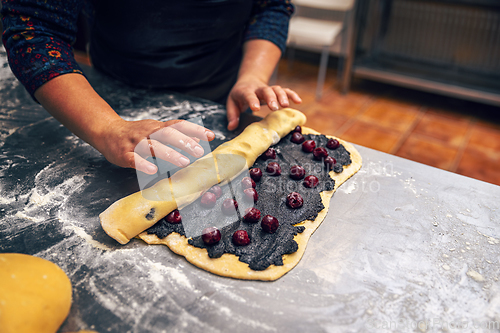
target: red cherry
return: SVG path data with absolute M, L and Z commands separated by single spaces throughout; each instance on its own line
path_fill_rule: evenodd
M 251 202 L 256 203 L 258 199 L 258 195 L 256 190 L 253 188 L 248 188 L 244 190 L 244 197 L 247 202 Z
M 259 168 L 252 168 L 249 172 L 251 178 L 255 181 L 259 181 L 261 179 L 262 175 L 262 170 Z
M 280 165 L 276 162 L 270 162 L 267 166 L 266 168 L 266 172 L 270 174 L 272 176 L 277 176 L 281 175 L 281 169 Z
M 261 226 L 263 230 L 269 233 L 275 233 L 279 226 L 279 222 L 278 219 L 270 215 L 265 215 L 267 216 L 264 216 L 261 222 Z
M 340 145 L 339 141 L 335 139 L 329 139 L 326 145 L 327 147 L 328 148 L 332 150 L 337 149 Z
M 227 198 L 229 199 L 225 199 L 221 207 L 222 212 L 226 215 L 232 215 L 236 214 L 236 211 L 238 207 L 238 203 L 235 200 L 231 199 Z
M 265 151 L 267 152 L 264 152 L 263 157 L 265 160 L 270 159 L 275 159 L 276 157 L 276 150 L 273 148 L 269 148 Z
M 172 224 L 177 224 L 183 221 L 182 220 L 180 213 L 176 208 L 175 210 L 168 214 L 165 219 L 166 219 L 166 221 Z
M 316 145 L 315 141 L 313 140 L 308 140 L 302 143 L 302 150 L 305 152 L 309 153 L 313 151 L 315 149 Z
M 241 182 L 242 188 L 244 189 L 251 188 L 255 188 L 256 186 L 256 184 L 254 180 L 249 177 L 244 177 Z
M 319 181 L 319 180 L 316 176 L 312 175 L 308 175 L 310 176 L 306 176 L 303 183 L 305 187 L 310 188 L 314 188 L 318 185 Z
M 327 157 L 328 155 L 328 151 L 323 147 L 317 147 L 319 148 L 315 148 L 313 151 L 314 158 L 317 160 L 321 160 Z
M 302 129 L 300 125 L 298 125 L 294 128 L 293 132 L 295 132 L 302 133 Z
M 248 245 L 250 242 L 247 231 L 243 230 L 239 230 L 235 231 L 232 237 L 232 240 L 235 245 L 242 246 Z
M 215 206 L 216 202 L 216 196 L 214 193 L 210 192 L 206 192 L 202 195 L 201 200 L 201 205 L 206 208 L 212 208 Z
M 221 238 L 221 234 L 219 230 L 217 228 L 213 227 L 208 227 L 203 230 L 202 234 L 202 238 L 203 242 L 207 245 L 211 245 L 215 244 L 219 242 Z
M 305 139 L 304 139 L 303 135 L 299 132 L 294 132 L 291 137 L 291 142 L 298 144 L 299 144 L 303 143 Z
M 216 185 L 214 185 L 207 191 L 215 194 L 216 198 L 217 199 L 221 197 L 222 195 L 222 190 L 220 186 Z
M 324 159 L 324 163 L 327 169 L 328 170 L 332 170 L 334 166 L 336 163 L 336 159 L 330 156 L 328 156 Z
M 250 207 L 245 210 L 245 214 L 243 218 L 245 222 L 251 222 L 253 223 L 258 222 L 258 221 L 261 217 L 261 211 L 254 207 Z
M 288 194 L 286 200 L 287 206 L 294 209 L 302 207 L 303 203 L 303 199 L 301 195 L 300 194 L 296 192 L 291 192 L 293 193 Z
M 302 166 L 296 165 L 295 165 L 290 168 L 290 177 L 295 180 L 299 180 L 305 177 L 305 170 Z

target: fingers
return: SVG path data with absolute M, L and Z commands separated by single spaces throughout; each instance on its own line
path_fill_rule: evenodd
M 132 168 L 145 173 L 151 175 L 155 174 L 158 170 L 156 165 L 146 160 L 141 154 L 147 156 L 142 151 L 140 155 L 138 152 L 130 152 L 126 154 L 127 164 L 123 166 Z M 170 162 L 178 166 L 183 167 L 187 166 L 189 163 L 189 159 L 175 151 L 156 142 L 156 147 L 151 149 L 156 153 L 152 155 L 150 153 L 149 156 L 156 156 L 164 158 L 162 159 L 168 158 Z M 184 161 L 182 166 L 180 163 L 184 158 L 187 162 Z M 177 153 L 173 155 L 170 151 Z M 181 157 L 177 157 L 178 153 Z
M 259 111 L 261 103 L 266 104 L 273 111 L 290 106 L 290 100 L 297 104 L 302 102 L 298 94 L 289 88 L 283 88 L 277 85 L 273 86 L 269 86 L 264 82 L 257 79 L 255 77 L 249 76 L 250 77 L 240 78 L 238 82 L 233 87 L 230 93 L 226 104 L 228 124 L 228 130 L 233 130 L 237 128 L 240 114 L 248 107 L 255 112 Z
M 284 88 L 276 85 L 274 86 L 262 88 L 260 92 L 256 93 L 261 95 L 261 99 L 266 103 L 271 110 L 275 111 L 281 108 L 290 106 L 290 100 L 298 104 L 302 102 L 302 101 L 298 94 L 294 91 L 288 88 Z
M 200 140 L 207 141 L 211 141 L 215 138 L 215 134 L 210 130 L 196 124 L 182 120 L 172 120 L 164 123 L 164 127 L 157 131 L 149 135 L 149 139 L 165 144 L 168 144 L 180 149 L 195 157 L 200 157 L 204 155 L 204 150 L 201 145 L 199 145 Z
M 173 120 L 165 122 L 150 119 L 134 121 L 121 120 L 114 123 L 105 134 L 95 140 L 95 146 L 110 162 L 123 167 L 131 167 L 148 174 L 154 174 L 159 171 L 155 163 L 148 162 L 148 157 L 153 157 L 167 161 L 179 167 L 185 167 L 190 164 L 190 159 L 175 149 L 177 148 L 195 157 L 202 157 L 205 152 L 200 144 L 201 140 L 211 141 L 216 137 L 213 132 L 203 127 L 184 120 Z
M 292 99 L 293 102 L 297 104 L 299 104 L 303 101 L 302 100 L 298 94 L 294 91 L 288 88 L 284 88 L 283 90 L 285 91 L 288 97 L 288 98 Z
M 290 105 L 287 93 L 284 89 L 278 86 L 273 86 L 275 87 L 272 87 L 274 92 L 281 107 L 287 107 Z
M 252 111 L 256 112 L 260 110 L 260 100 L 256 94 L 254 93 L 256 92 L 250 92 L 246 94 L 245 99 L 246 103 Z
M 204 141 L 211 141 L 215 138 L 215 134 L 210 130 L 202 126 L 183 120 L 172 120 L 164 123 L 165 128 L 172 128 L 178 131 L 183 133 L 188 136 L 200 139 Z
M 163 123 L 163 127 L 144 138 L 135 146 L 133 155 L 134 161 L 134 168 L 148 174 L 153 174 L 157 172 L 157 167 L 152 163 L 146 160 L 147 157 L 153 157 L 167 161 L 179 167 L 185 167 L 190 164 L 190 160 L 184 155 L 169 146 L 178 148 L 195 157 L 202 157 L 204 154 L 204 149 L 199 144 L 200 140 L 209 141 L 213 140 L 215 136 L 213 132 L 203 127 L 184 120 L 173 120 Z
M 194 139 L 187 135 L 183 132 L 177 130 L 175 125 L 171 126 L 165 127 L 151 134 L 149 137 L 152 141 L 156 141 L 165 144 L 169 144 L 186 152 L 191 155 L 195 157 L 199 157 L 203 156 L 204 152 L 203 148 Z
M 158 141 L 150 139 L 144 139 L 139 142 L 134 151 L 135 154 L 141 157 L 153 157 L 161 159 L 171 163 L 179 167 L 185 167 L 191 163 L 189 159 L 180 153 Z M 154 166 L 151 162 L 145 161 L 145 162 L 150 164 Z M 143 163 L 139 158 L 140 162 Z
M 277 96 L 275 89 L 272 88 L 274 87 L 266 87 L 262 89 L 262 91 L 263 99 L 268 106 L 272 111 L 277 111 L 280 107 L 278 103 Z M 287 102 L 288 104 L 288 99 Z

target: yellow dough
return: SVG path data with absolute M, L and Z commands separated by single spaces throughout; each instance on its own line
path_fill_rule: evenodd
M 64 272 L 56 265 L 46 260 L 37 257 L 21 254 L 8 253 L 0 255 L 0 333 L 55 333 L 69 313 L 72 297 L 72 290 L 70 281 Z
M 245 128 L 243 132 L 235 138 L 217 147 L 214 151 L 185 168 L 180 170 L 170 178 L 162 180 L 149 188 L 126 197 L 115 202 L 99 216 L 104 231 L 110 236 L 122 244 L 126 244 L 130 239 L 149 228 L 176 208 L 181 208 L 195 201 L 201 194 L 212 186 L 220 182 L 227 182 L 254 164 L 255 160 L 273 144 L 278 142 L 298 125 L 304 124 L 306 120 L 305 115 L 299 111 L 291 109 L 283 109 L 271 113 L 262 120 L 251 124 Z
M 256 271 L 249 268 L 248 264 L 241 262 L 237 256 L 225 253 L 219 258 L 208 257 L 207 250 L 189 245 L 187 238 L 175 232 L 160 240 L 156 235 L 143 232 L 176 208 L 181 208 L 196 200 L 203 191 L 218 183 L 225 183 L 253 165 L 256 159 L 272 145 L 277 143 L 297 126 L 305 123 L 306 117 L 298 110 L 284 109 L 269 114 L 261 121 L 251 124 L 236 138 L 221 145 L 210 154 L 178 172 L 170 178 L 159 182 L 149 189 L 131 195 L 116 202 L 100 215 L 102 227 L 111 237 L 124 244 L 137 235 L 148 244 L 165 244 L 174 252 L 185 257 L 188 261 L 198 267 L 218 275 L 241 279 L 272 281 L 278 279 L 293 268 L 300 261 L 310 237 L 324 219 L 327 213 L 331 197 L 337 188 L 360 169 L 362 161 L 361 156 L 351 144 L 339 139 L 340 143 L 350 152 L 352 163 L 344 168 L 343 172 L 338 174 L 331 171 L 330 174 L 335 181 L 335 189 L 321 192 L 324 208 L 313 221 L 304 221 L 298 224 L 304 226 L 305 230 L 294 237 L 299 249 L 295 253 L 283 256 L 283 266 L 272 265 L 262 271 Z M 313 130 L 303 127 L 301 131 L 305 134 L 321 134 Z
M 174 252 L 185 257 L 189 262 L 198 267 L 218 275 L 240 279 L 272 281 L 278 279 L 298 264 L 306 248 L 309 238 L 319 226 L 324 219 L 328 211 L 330 200 L 337 188 L 361 168 L 362 158 L 355 148 L 349 143 L 337 138 L 342 145 L 350 152 L 352 163 L 344 168 L 343 172 L 338 174 L 331 171 L 330 174 L 335 181 L 335 186 L 333 190 L 321 192 L 322 201 L 325 208 L 320 212 L 314 221 L 307 220 L 297 224 L 306 227 L 302 233 L 297 234 L 294 238 L 298 245 L 298 250 L 294 253 L 287 255 L 283 255 L 283 266 L 270 265 L 267 269 L 260 271 L 256 271 L 249 268 L 248 264 L 241 262 L 237 256 L 227 253 L 218 258 L 211 259 L 208 255 L 206 249 L 199 248 L 189 245 L 187 238 L 177 233 L 172 233 L 162 239 L 153 234 L 142 233 L 138 236 L 148 244 L 161 244 L 166 245 Z M 311 129 L 303 127 L 302 134 L 321 134 Z M 327 137 L 335 138 L 332 135 Z

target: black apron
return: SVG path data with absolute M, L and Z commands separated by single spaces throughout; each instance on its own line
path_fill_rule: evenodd
M 99 0 L 94 1 L 95 13 L 91 36 L 90 53 L 94 67 L 124 82 L 138 87 L 163 88 L 223 103 L 236 80 L 242 54 L 243 34 L 251 16 L 252 0 Z

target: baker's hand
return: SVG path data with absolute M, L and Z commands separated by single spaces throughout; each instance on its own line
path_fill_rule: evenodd
M 246 77 L 238 80 L 232 89 L 227 100 L 227 106 L 226 104 L 228 123 L 228 130 L 232 130 L 236 129 L 239 123 L 239 115 L 249 107 L 254 112 L 259 111 L 261 103 L 267 104 L 270 109 L 274 111 L 286 107 L 290 106 L 290 100 L 297 104 L 301 103 L 302 101 L 298 94 L 294 91 L 288 88 L 283 88 L 277 85 L 271 86 L 257 78 L 251 77 Z
M 195 157 L 202 157 L 205 150 L 197 143 L 201 140 L 210 141 L 216 137 L 213 132 L 201 126 L 182 120 L 173 120 L 164 122 L 153 120 L 127 121 L 122 119 L 109 124 L 109 129 L 94 145 L 110 162 L 122 167 L 130 167 L 149 174 L 157 173 L 157 167 L 143 157 L 154 156 L 184 168 L 191 162 L 188 158 L 167 145 L 174 146 Z

